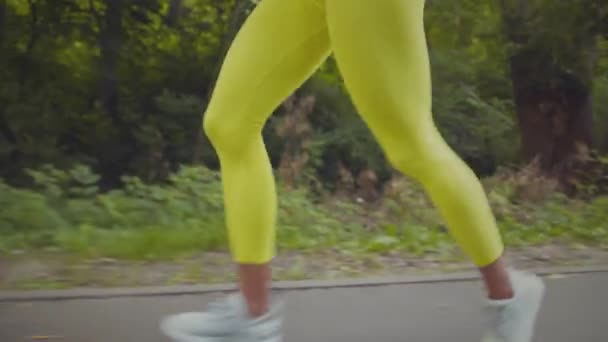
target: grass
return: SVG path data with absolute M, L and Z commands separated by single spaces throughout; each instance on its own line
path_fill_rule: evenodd
M 77 169 L 67 172 L 51 169 L 31 173 L 38 183 L 37 189 L 19 189 L 0 183 L 0 204 L 4 209 L 0 215 L 0 253 L 30 253 L 41 250 L 59 251 L 79 259 L 110 258 L 125 260 L 173 260 L 202 252 L 227 251 L 221 185 L 218 175 L 210 170 L 198 168 L 184 168 L 163 185 L 147 185 L 134 178 L 125 178 L 125 188 L 102 194 L 95 188 L 96 176 L 85 169 Z M 281 251 L 313 252 L 335 249 L 360 256 L 402 252 L 417 256 L 431 255 L 446 260 L 457 256 L 458 252 L 442 221 L 418 185 L 403 179 L 398 179 L 392 192 L 386 194 L 381 203 L 360 204 L 356 201 L 332 198 L 322 200 L 303 189 L 281 190 L 279 208 L 278 246 Z M 488 195 L 506 243 L 513 246 L 539 245 L 556 242 L 603 246 L 608 245 L 608 196 L 584 200 L 568 198 L 557 192 L 542 178 L 511 173 L 484 180 Z M 298 278 L 299 271 L 295 268 L 291 277 Z M 537 189 L 534 194 L 521 189 Z
M 0 290 L 27 290 L 93 287 L 125 287 L 231 283 L 235 282 L 235 274 L 228 253 L 204 253 L 186 258 L 168 261 L 90 260 L 67 258 L 59 252 L 34 256 L 30 255 L 23 255 L 19 258 L 14 257 L 2 266 L 8 271 L 0 279 Z M 316 252 L 307 251 L 283 253 L 273 262 L 273 280 L 338 279 L 349 278 L 442 273 L 469 271 L 473 270 L 471 263 L 457 258 L 445 260 L 432 255 L 418 256 L 396 250 L 383 254 L 364 254 L 345 251 L 325 251 Z M 586 247 L 582 249 L 547 245 L 516 249 L 511 248 L 506 252 L 510 263 L 523 269 L 560 266 L 583 266 L 606 265 L 608 261 L 608 250 Z

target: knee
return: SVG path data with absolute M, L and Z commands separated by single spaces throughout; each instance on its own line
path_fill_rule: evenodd
M 203 123 L 203 130 L 213 146 L 218 153 L 233 152 L 243 148 L 248 131 L 242 120 L 235 120 L 232 116 L 226 115 L 222 115 L 222 113 L 216 110 L 209 110 L 204 114 Z
M 433 178 L 439 173 L 444 172 L 448 169 L 454 154 L 444 141 L 430 141 L 427 139 L 416 139 L 413 141 L 404 142 L 400 147 L 391 149 L 386 151 L 387 158 L 391 165 L 403 173 L 413 178 L 423 182 L 428 179 Z
M 218 115 L 215 115 L 213 111 L 208 111 L 204 113 L 203 122 L 203 129 L 205 134 L 213 145 L 222 145 L 225 136 L 228 134 L 226 124 L 222 121 Z

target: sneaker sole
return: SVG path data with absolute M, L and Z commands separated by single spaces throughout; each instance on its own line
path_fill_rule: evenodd
M 238 337 L 203 337 L 194 335 L 186 334 L 175 329 L 169 325 L 167 320 L 163 320 L 160 325 L 160 329 L 165 335 L 171 339 L 176 342 L 284 342 L 281 336 L 270 339 L 262 341 L 246 341 L 245 339 Z

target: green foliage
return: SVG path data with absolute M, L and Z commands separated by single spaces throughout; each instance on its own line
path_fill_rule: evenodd
M 133 177 L 124 177 L 124 189 L 98 193 L 93 184 L 99 177 L 80 165 L 67 172 L 62 172 L 50 167 L 30 173 L 40 188 L 39 192 L 13 188 L 5 185 L 1 200 L 6 200 L 8 208 L 0 219 L 0 232 L 9 233 L 9 240 L 4 244 L 4 248 L 19 248 L 34 245 L 60 248 L 85 255 L 95 255 L 99 254 L 118 257 L 159 257 L 203 249 L 212 249 L 220 247 L 226 238 L 222 225 L 221 184 L 216 173 L 203 169 L 185 167 L 171 176 L 168 185 L 144 184 L 140 179 Z
M 48 166 L 43 169 L 29 172 L 39 185 L 36 190 L 15 188 L 0 182 L 0 233 L 3 237 L 0 251 L 23 250 L 52 248 L 83 257 L 108 257 L 132 259 L 167 259 L 204 251 L 225 250 L 227 245 L 224 223 L 222 188 L 217 172 L 198 167 L 184 167 L 170 176 L 166 184 L 147 184 L 135 177 L 124 177 L 124 188 L 104 193 L 91 191 L 98 176 L 80 165 L 64 172 Z M 403 251 L 417 255 L 453 256 L 456 248 L 441 219 L 418 185 L 403 179 L 394 194 L 387 197 L 379 210 L 370 211 L 363 206 L 345 201 L 322 202 L 303 189 L 279 191 L 278 248 L 287 251 L 316 251 L 336 249 L 363 254 Z M 570 199 L 554 191 L 541 180 L 532 177 L 514 176 L 509 178 L 488 180 L 489 198 L 507 243 L 511 245 L 524 245 L 554 242 L 580 242 L 591 245 L 608 245 L 608 197 L 600 197 L 587 201 Z M 544 194 L 520 192 L 524 188 L 536 188 Z
M 311 116 L 311 121 L 316 130 L 313 142 L 310 147 L 311 163 L 317 176 L 325 182 L 325 187 L 333 190 L 338 176 L 337 171 L 339 162 L 345 165 L 354 175 L 364 168 L 369 168 L 381 175 L 390 173 L 390 168 L 380 147 L 371 132 L 357 112 L 343 84 L 336 79 L 335 62 L 332 58 L 305 86 L 301 91 L 315 94 L 318 103 Z
M 22 190 L 11 187 L 2 182 L 0 185 L 0 205 L 2 209 L 0 212 L 0 234 L 22 233 L 26 234 L 39 232 L 52 231 L 66 224 L 65 220 L 51 206 L 53 202 L 49 202 L 48 198 L 43 193 L 39 193 L 31 190 Z
M 110 256 L 128 258 L 163 258 L 203 250 L 223 249 L 226 245 L 221 188 L 215 153 L 201 132 L 201 118 L 227 46 L 256 1 L 168 0 L 134 1 L 105 0 L 27 1 L 0 1 L 0 129 L 0 218 L 1 250 L 53 247 L 87 256 Z M 498 167 L 518 163 L 519 139 L 509 66 L 510 56 L 526 47 L 543 51 L 540 61 L 570 72 L 586 72 L 593 76 L 593 113 L 599 153 L 608 152 L 608 44 L 607 7 L 601 1 L 564 2 L 549 0 L 456 1 L 428 0 L 425 15 L 433 78 L 433 110 L 436 121 L 448 143 L 481 175 L 491 175 Z M 313 95 L 317 100 L 309 119 L 314 133 L 305 150 L 308 156 L 301 189 L 280 192 L 278 246 L 283 249 L 341 248 L 348 251 L 380 253 L 405 250 L 415 254 L 448 253 L 454 248 L 443 224 L 419 188 L 409 183 L 396 195 L 386 194 L 378 212 L 371 213 L 363 206 L 345 201 L 330 203 L 321 196 L 338 189 L 342 165 L 354 176 L 364 169 L 374 170 L 382 184 L 393 176 L 378 143 L 359 116 L 345 88 L 334 58 L 329 58 L 296 95 Z M 489 195 L 508 243 L 526 243 L 560 239 L 606 244 L 606 199 L 589 196 L 607 188 L 605 162 L 598 158 L 599 171 L 589 172 L 585 200 L 561 198 L 539 180 L 515 178 L 497 181 Z M 278 109 L 263 132 L 273 164 L 278 165 L 285 144 L 273 127 L 285 113 Z M 522 189 L 529 185 L 542 191 L 532 202 Z
M 278 243 L 279 247 L 289 250 L 319 248 L 335 248 L 347 242 L 354 237 L 359 236 L 363 229 L 358 225 L 350 223 L 345 219 L 354 208 L 343 203 L 339 207 L 332 210 L 313 201 L 312 197 L 303 189 L 293 191 L 283 192 L 279 197 L 279 216 Z
M 49 1 L 7 2 L 6 13 L 0 21 L 0 46 L 4 57 L 0 62 L 1 77 L 0 97 L 3 107 L 0 113 L 0 159 L 5 166 L 0 173 L 12 183 L 24 183 L 20 173 L 24 168 L 51 163 L 64 167 L 74 162 L 95 163 L 106 184 L 116 185 L 122 175 L 129 173 L 148 179 L 164 179 L 169 170 L 195 158 L 192 146 L 201 127 L 202 96 L 214 77 L 222 46 L 221 38 L 227 29 L 233 1 L 184 1 L 177 12 L 177 21 L 170 25 L 169 1 L 116 1 L 119 13 L 111 13 L 107 1 L 70 1 L 56 3 Z M 120 27 L 106 27 L 113 16 L 119 16 Z M 112 40 L 118 53 L 104 43 Z
M 596 78 L 594 82 L 594 108 L 593 106 L 594 119 L 597 124 L 595 126 L 595 137 L 596 135 L 599 149 L 603 152 L 608 152 L 608 75 L 608 65 L 605 70 L 606 73 L 602 76 Z
M 66 172 L 48 166 L 43 169 L 29 172 L 38 185 L 38 190 L 17 189 L 0 182 L 0 204 L 5 208 L 0 215 L 0 233 L 7 237 L 0 244 L 0 250 L 52 247 L 89 257 L 102 256 L 125 258 L 164 258 L 201 251 L 223 249 L 227 246 L 224 222 L 222 188 L 218 173 L 205 168 L 195 167 L 183 167 L 176 173 L 172 174 L 166 184 L 146 184 L 136 177 L 123 177 L 124 188 L 103 193 L 90 191 L 94 187 L 91 182 L 99 177 L 85 167 L 78 166 Z M 345 220 L 342 215 L 351 215 L 355 208 L 344 203 L 335 208 L 340 214 L 313 201 L 305 190 L 287 191 L 282 194 L 279 209 L 279 247 L 289 249 L 305 249 L 330 247 L 351 241 L 351 234 L 359 236 L 360 227 Z
M 102 178 L 100 185 L 104 189 L 118 186 L 123 175 L 135 175 L 146 181 L 163 181 L 181 165 L 202 162 L 208 167 L 217 168 L 217 161 L 213 150 L 201 133 L 201 117 L 227 46 L 242 22 L 257 2 L 156 0 L 146 1 L 69 0 L 57 3 L 49 1 L 12 1 L 5 2 L 0 20 L 1 77 L 0 97 L 0 160 L 4 166 L 0 172 L 9 184 L 28 185 L 23 170 L 51 163 L 64 168 L 76 162 L 94 166 Z M 584 0 L 585 5 L 541 0 L 529 2 L 529 12 L 519 13 L 521 0 L 479 2 L 470 0 L 456 2 L 432 0 L 427 3 L 425 17 L 433 72 L 434 114 L 439 127 L 451 146 L 481 174 L 491 174 L 497 166 L 518 162 L 519 140 L 515 123 L 508 59 L 516 48 L 503 24 L 511 18 L 525 18 L 521 28 L 531 40 L 547 48 L 558 63 L 577 66 L 571 61 L 594 51 L 578 44 L 605 33 L 606 7 L 593 0 Z M 299 92 L 316 96 L 317 100 L 311 120 L 314 132 L 306 174 L 319 178 L 327 189 L 334 190 L 338 161 L 354 174 L 365 168 L 373 169 L 383 181 L 389 178 L 391 171 L 380 148 L 353 106 L 345 89 L 334 59 L 330 58 Z M 601 76 L 595 81 L 597 137 L 603 137 L 608 117 L 603 114 L 605 81 Z M 263 131 L 274 165 L 280 157 L 282 144 L 270 128 Z M 606 42 L 598 38 L 597 76 L 606 72 Z
M 497 166 L 517 161 L 518 135 L 514 120 L 514 109 L 511 93 L 505 42 L 500 27 L 500 12 L 494 2 L 483 2 L 462 1 L 458 3 L 446 1 L 429 1 L 426 22 L 433 74 L 433 109 L 438 125 L 449 144 L 480 173 L 486 175 L 491 174 Z

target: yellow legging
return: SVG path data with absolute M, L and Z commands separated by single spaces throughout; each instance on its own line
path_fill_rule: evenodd
M 475 175 L 447 145 L 436 128 L 432 118 L 430 68 L 423 24 L 424 0 L 262 0 L 241 28 L 227 54 L 204 118 L 204 128 L 220 159 L 224 190 L 226 218 L 232 255 L 235 262 L 243 264 L 262 264 L 270 261 L 275 253 L 275 227 L 277 200 L 272 170 L 261 133 L 264 124 L 271 113 L 320 66 L 327 57 L 333 52 L 353 102 L 382 147 L 388 159 L 395 168 L 421 182 L 449 227 L 452 234 L 466 254 L 480 267 L 489 264 L 501 257 L 503 246 L 494 219 L 479 181 Z

